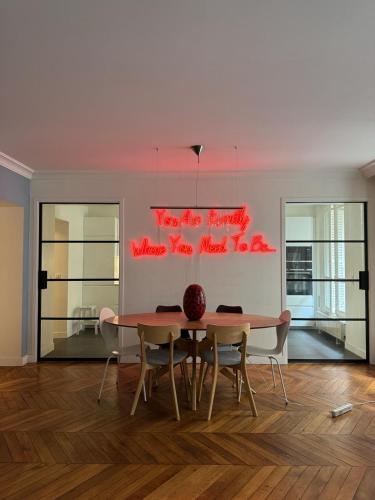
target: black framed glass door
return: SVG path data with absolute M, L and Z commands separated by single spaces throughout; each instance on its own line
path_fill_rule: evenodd
M 290 360 L 368 361 L 368 267 L 367 244 L 367 207 L 365 202 L 304 203 L 286 203 L 285 209 L 286 233 L 285 263 L 286 273 L 286 307 L 292 311 L 292 321 L 288 339 L 288 356 Z
M 110 307 L 117 315 L 119 292 L 119 205 L 111 203 L 41 203 L 39 217 L 39 291 L 38 324 L 38 359 L 104 358 L 106 353 L 99 327 L 99 312 L 102 307 Z

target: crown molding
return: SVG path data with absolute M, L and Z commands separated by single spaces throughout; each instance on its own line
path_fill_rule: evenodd
M 362 174 L 364 177 L 369 178 L 375 176 L 375 160 L 373 160 L 371 161 L 360 168 L 359 169 L 359 170 Z
M 144 170 L 140 171 L 130 170 L 85 170 L 36 170 L 33 174 L 33 180 L 37 181 L 44 180 L 83 180 L 88 178 L 93 179 L 99 179 L 116 181 L 136 179 L 196 179 L 197 174 L 195 170 L 171 171 L 164 171 Z M 208 178 L 223 179 L 263 177 L 282 178 L 289 177 L 293 178 L 310 176 L 323 175 L 329 177 L 356 177 L 360 175 L 358 167 L 346 168 L 339 168 L 331 167 L 313 170 L 302 169 L 272 169 L 232 170 L 202 170 L 198 173 L 200 179 Z
M 34 170 L 13 158 L 0 151 L 0 165 L 7 169 L 27 178 L 30 179 L 33 177 Z

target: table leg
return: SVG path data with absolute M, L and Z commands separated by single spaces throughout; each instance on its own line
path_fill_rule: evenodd
M 197 336 L 197 331 L 193 329 L 192 334 L 193 332 L 192 349 L 192 385 L 191 389 L 192 409 L 194 411 L 196 411 L 197 390 L 196 383 L 197 385 L 196 372 L 196 363 L 198 347 Z

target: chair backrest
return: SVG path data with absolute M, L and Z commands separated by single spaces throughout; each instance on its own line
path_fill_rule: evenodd
M 114 311 L 106 307 L 101 309 L 99 317 L 99 321 L 100 331 L 104 341 L 106 348 L 110 352 L 118 348 L 118 328 L 105 322 L 105 320 L 111 317 L 115 316 Z
M 207 338 L 213 343 L 214 365 L 218 364 L 219 358 L 218 345 L 223 345 L 238 344 L 240 347 L 239 351 L 241 352 L 241 364 L 246 365 L 246 354 L 247 338 L 250 333 L 250 324 L 248 323 L 238 325 L 217 325 L 211 324 L 207 325 Z
M 158 305 L 156 308 L 156 313 L 171 312 L 182 312 L 182 310 L 181 306 L 177 305 L 166 306 L 164 305 Z
M 156 308 L 156 313 L 164 313 L 173 312 L 171 313 L 178 312 L 182 312 L 182 309 L 180 305 L 166 305 L 168 306 L 162 305 L 158 305 Z M 187 329 L 181 329 L 181 334 L 185 335 L 185 338 L 189 336 L 189 330 Z
M 168 325 L 154 325 L 138 324 L 138 334 L 140 338 L 143 333 L 143 338 L 145 342 L 153 344 L 163 344 L 170 343 L 171 337 L 173 342 L 180 337 L 180 326 L 176 324 Z
M 166 325 L 154 325 L 138 324 L 138 334 L 140 338 L 141 352 L 141 360 L 142 362 L 146 360 L 146 350 L 145 343 L 156 344 L 169 344 L 169 350 L 170 360 L 172 363 L 173 359 L 174 341 L 179 338 L 180 338 L 181 332 L 180 326 L 176 324 Z
M 237 325 L 217 325 L 211 324 L 207 325 L 207 338 L 212 341 L 216 341 L 217 345 L 223 344 L 227 344 L 244 343 L 244 347 L 246 347 L 247 336 L 250 334 L 250 324 L 248 323 Z
M 226 313 L 243 314 L 243 310 L 241 306 L 233 306 L 223 305 L 219 305 L 216 310 L 217 313 Z
M 276 349 L 276 353 L 278 354 L 282 353 L 283 349 L 288 333 L 290 323 L 291 319 L 291 314 L 289 310 L 285 310 L 280 314 L 279 318 L 282 322 L 282 324 L 276 327 L 277 341 Z

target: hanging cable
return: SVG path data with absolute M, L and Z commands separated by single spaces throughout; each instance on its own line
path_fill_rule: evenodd
M 198 207 L 198 192 L 199 174 L 199 170 L 200 156 L 198 153 L 197 158 L 196 171 L 195 190 L 195 207 Z

